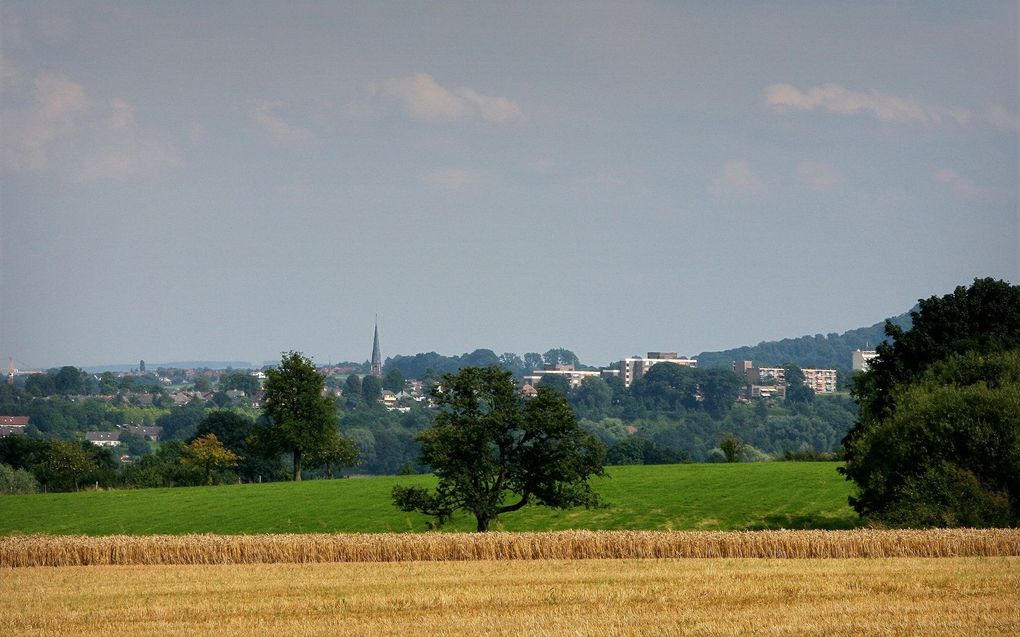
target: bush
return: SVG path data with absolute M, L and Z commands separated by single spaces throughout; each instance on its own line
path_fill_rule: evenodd
M 14 469 L 10 466 L 6 464 L 0 464 L 0 494 L 5 495 L 16 495 L 37 493 L 39 489 L 39 484 L 34 475 L 25 469 Z
M 897 492 L 890 506 L 875 516 L 876 520 L 890 527 L 1006 527 L 1011 525 L 1010 502 L 1006 492 L 993 490 L 982 484 L 974 473 L 944 461 L 937 467 L 933 467 L 920 476 L 909 478 Z

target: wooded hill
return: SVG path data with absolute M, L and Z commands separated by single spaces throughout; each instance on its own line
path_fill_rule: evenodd
M 803 368 L 832 368 L 847 370 L 851 368 L 852 353 L 856 350 L 872 350 L 886 339 L 884 328 L 885 320 L 870 326 L 850 330 L 841 334 L 831 333 L 827 335 L 807 335 L 797 338 L 788 338 L 777 341 L 764 341 L 754 346 L 746 346 L 720 351 L 703 352 L 696 357 L 700 368 L 729 368 L 734 360 L 752 360 L 759 364 L 778 366 L 789 362 Z M 909 329 L 911 322 L 910 311 L 888 319 L 903 329 Z

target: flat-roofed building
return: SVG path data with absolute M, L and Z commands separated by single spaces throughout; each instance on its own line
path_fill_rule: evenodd
M 877 357 L 877 351 L 873 350 L 857 350 L 852 353 L 852 369 L 856 371 L 867 371 L 871 360 Z
M 805 380 L 805 384 L 817 393 L 835 393 L 837 385 L 837 370 L 831 369 L 802 368 Z
M 620 374 L 624 381 L 624 386 L 629 387 L 636 380 L 642 377 L 655 365 L 663 362 L 689 367 L 697 367 L 697 359 L 681 357 L 674 352 L 649 352 L 645 358 L 636 356 L 623 359 L 619 364 Z
M 601 377 L 603 372 L 596 370 L 576 370 L 573 365 L 567 364 L 556 364 L 554 365 L 546 365 L 540 370 L 533 370 L 532 373 L 523 377 L 523 381 L 526 385 L 537 386 L 544 376 L 558 376 L 566 378 L 571 388 L 575 388 L 579 386 L 584 379 L 590 377 Z

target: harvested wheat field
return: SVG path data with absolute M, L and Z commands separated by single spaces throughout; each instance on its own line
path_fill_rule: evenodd
M 0 635 L 230 636 L 235 635 L 665 635 L 802 634 L 819 635 L 1014 635 L 1020 633 L 1020 558 L 749 559 L 576 560 L 170 566 L 37 567 L 5 570 L 0 585 Z
M 739 532 L 573 531 L 518 533 L 497 532 L 481 534 L 445 533 L 127 536 L 61 536 L 39 535 L 0 537 L 0 567 L 123 565 L 161 565 L 488 560 L 683 558 L 803 558 L 1020 556 L 1020 529 L 865 530 L 840 531 L 755 531 Z

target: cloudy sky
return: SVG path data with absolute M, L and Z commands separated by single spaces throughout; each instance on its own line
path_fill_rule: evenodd
M 450 355 L 483 347 L 520 353 L 567 346 L 592 365 L 650 350 L 696 352 L 868 325 L 981 275 L 1020 281 L 1018 185 L 1018 19 L 1016 2 L 539 2 L 529 3 L 283 2 L 64 2 L 3 0 L 0 228 L 0 356 L 24 367 L 215 359 L 262 362 L 294 348 L 321 360 L 367 360 L 377 313 L 385 356 L 433 350 Z

